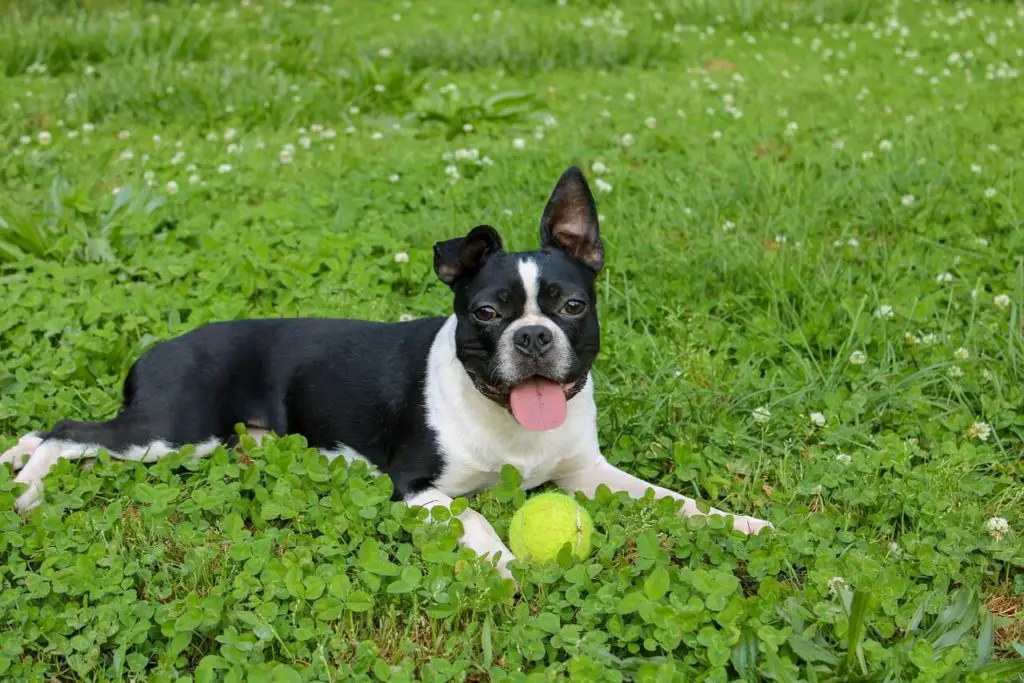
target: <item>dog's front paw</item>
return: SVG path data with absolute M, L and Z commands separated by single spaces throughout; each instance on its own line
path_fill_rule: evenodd
M 774 525 L 768 521 L 748 516 L 735 516 L 733 529 L 748 535 L 756 535 L 765 529 L 774 529 Z

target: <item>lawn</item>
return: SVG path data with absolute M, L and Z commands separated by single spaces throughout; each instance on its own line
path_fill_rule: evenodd
M 773 520 L 777 531 L 753 539 L 730 533 L 721 519 L 677 519 L 673 504 L 601 494 L 585 503 L 595 522 L 595 549 L 585 561 L 518 567 L 521 593 L 456 543 L 456 525 L 424 525 L 422 512 L 389 502 L 391 482 L 338 460 L 330 465 L 294 435 L 193 461 L 189 448 L 150 467 L 100 457 L 89 470 L 62 461 L 46 480 L 45 503 L 23 518 L 11 509 L 17 492 L 9 468 L 0 466 L 0 676 L 5 680 L 292 680 L 1007 681 L 1024 673 L 1024 228 L 1024 86 L 1024 9 L 1009 2 L 673 0 L 627 3 L 527 0 L 150 2 L 9 0 L 0 13 L 0 449 L 62 418 L 109 417 L 131 362 L 151 344 L 216 319 L 305 315 L 395 319 L 445 313 L 451 297 L 432 272 L 432 244 L 488 222 L 516 249 L 535 248 L 542 205 L 562 169 L 578 163 L 595 189 L 608 257 L 599 281 L 603 349 L 594 373 L 603 450 L 614 465 L 722 508 Z M 503 534 L 525 496 L 512 469 L 499 486 L 469 500 Z

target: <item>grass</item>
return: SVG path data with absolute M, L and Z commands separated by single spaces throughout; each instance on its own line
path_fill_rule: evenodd
M 778 532 L 753 539 L 729 535 L 719 521 L 679 520 L 669 504 L 601 496 L 586 504 L 596 523 L 595 551 L 585 562 L 521 567 L 522 596 L 455 544 L 456 532 L 389 502 L 390 481 L 322 460 L 294 436 L 192 462 L 187 451 L 149 467 L 101 458 L 91 470 L 61 462 L 47 480 L 46 503 L 24 520 L 10 510 L 16 491 L 7 467 L 0 473 L 0 673 L 6 680 L 550 680 L 1005 681 L 1021 676 L 1024 634 L 1024 382 L 1022 178 L 1021 8 L 1010 3 L 860 2 L 542 2 L 212 3 L 5 2 L 0 30 L 0 446 L 65 417 L 107 417 L 117 409 L 122 377 L 144 347 L 210 320 L 257 316 L 328 315 L 386 319 L 442 313 L 450 301 L 431 269 L 431 245 L 487 221 L 515 248 L 533 248 L 542 203 L 565 165 L 582 164 L 596 187 L 609 261 L 600 281 L 604 349 L 596 371 L 602 445 L 610 460 L 634 473 L 726 508 L 772 519 Z M 503 533 L 523 497 L 510 470 L 499 486 L 470 500 Z

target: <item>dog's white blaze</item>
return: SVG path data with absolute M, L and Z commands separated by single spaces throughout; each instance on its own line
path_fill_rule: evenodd
M 524 287 L 526 298 L 523 317 L 541 317 L 542 313 L 540 309 L 538 298 L 539 290 L 539 282 L 540 270 L 536 262 L 532 259 L 523 259 L 518 266 L 518 271 Z
M 519 379 L 516 375 L 515 368 L 518 358 L 514 340 L 516 332 L 526 326 L 541 326 L 546 328 L 552 336 L 552 348 L 548 353 L 551 358 L 552 370 L 560 374 L 567 374 L 571 365 L 571 346 L 568 338 L 562 329 L 543 313 L 539 304 L 540 276 L 540 266 L 532 258 L 523 258 L 518 265 L 518 272 L 522 281 L 526 297 L 522 316 L 510 324 L 503 332 L 498 342 L 497 363 L 497 372 L 501 379 L 507 382 Z

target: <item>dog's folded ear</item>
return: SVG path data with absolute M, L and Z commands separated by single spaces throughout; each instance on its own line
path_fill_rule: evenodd
M 541 221 L 541 247 L 557 248 L 596 271 L 600 271 L 604 262 L 604 248 L 599 232 L 598 217 L 594 199 L 584 175 L 578 167 L 572 166 L 563 173 L 546 205 Z
M 434 247 L 434 269 L 440 280 L 450 287 L 459 279 L 475 272 L 483 265 L 489 255 L 502 249 L 501 238 L 493 227 L 486 225 L 481 225 L 474 228 L 464 237 L 436 243 Z

